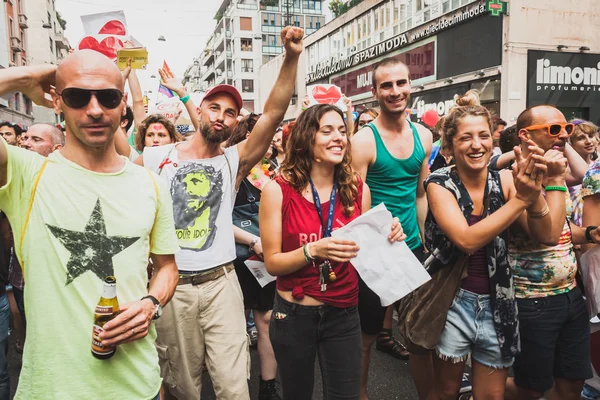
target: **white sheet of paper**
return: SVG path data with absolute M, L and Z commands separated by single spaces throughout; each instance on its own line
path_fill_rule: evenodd
M 333 237 L 355 241 L 360 248 L 356 257 L 351 262 L 367 286 L 377 294 L 380 298 L 382 306 L 387 306 L 402 298 L 429 280 L 430 276 L 419 261 L 408 247 L 405 242 L 390 243 L 388 239 L 392 222 L 392 215 L 382 203 L 359 217 L 347 225 L 332 232 Z
M 253 275 L 260 285 L 261 287 L 265 287 L 269 283 L 276 280 L 276 278 L 268 273 L 265 266 L 265 263 L 262 261 L 247 259 L 245 263 L 249 270 Z

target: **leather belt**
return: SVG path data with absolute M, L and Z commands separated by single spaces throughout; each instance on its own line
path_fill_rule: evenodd
M 221 265 L 200 273 L 192 275 L 179 275 L 178 285 L 190 284 L 195 285 L 199 285 L 209 281 L 211 281 L 221 277 L 221 276 L 225 275 L 225 272 L 230 272 L 234 269 L 234 265 L 231 263 Z

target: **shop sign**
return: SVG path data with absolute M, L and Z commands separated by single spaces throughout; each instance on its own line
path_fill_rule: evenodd
M 394 58 L 404 63 L 410 69 L 411 79 L 418 79 L 433 76 L 435 67 L 435 41 L 431 42 L 394 56 Z M 349 97 L 355 96 L 370 92 L 372 87 L 372 64 L 366 66 L 339 76 L 331 78 L 331 83 L 340 87 L 345 95 Z
M 423 114 L 430 109 L 435 110 L 440 117 L 447 115 L 449 111 L 455 104 L 454 96 L 458 94 L 461 95 L 470 89 L 468 84 L 458 84 L 446 88 L 430 90 L 430 91 L 414 93 L 411 94 L 411 115 L 415 121 L 420 121 Z
M 445 15 L 426 25 L 411 30 L 384 41 L 361 51 L 357 52 L 349 57 L 340 58 L 336 56 L 315 65 L 310 65 L 306 78 L 306 83 L 309 84 L 339 72 L 389 53 L 433 35 L 453 26 L 484 14 L 486 12 L 485 8 L 486 2 L 480 1 Z
M 600 92 L 600 54 L 591 54 L 556 52 L 550 52 L 530 50 L 528 54 L 528 89 L 527 96 L 529 105 L 544 103 L 557 104 L 567 106 L 564 102 L 581 104 L 585 98 L 593 94 L 597 99 L 597 92 Z

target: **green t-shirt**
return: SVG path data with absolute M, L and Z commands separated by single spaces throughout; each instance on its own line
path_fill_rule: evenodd
M 159 391 L 161 381 L 157 354 L 154 344 L 156 333 L 153 325 L 145 338 L 119 346 L 115 356 L 107 360 L 98 360 L 91 355 L 91 337 L 95 306 L 101 295 L 104 276 L 116 275 L 118 300 L 122 304 L 138 300 L 147 293 L 147 265 L 149 252 L 157 254 L 174 254 L 178 249 L 173 220 L 171 198 L 162 180 L 155 176 L 156 187 L 149 171 L 127 161 L 120 171 L 108 174 L 91 172 L 66 159 L 58 152 L 51 154 L 37 186 L 21 252 L 20 242 L 35 179 L 45 159 L 36 153 L 11 146 L 0 140 L 8 150 L 7 184 L 0 189 L 0 208 L 7 214 L 14 232 L 16 252 L 22 259 L 25 282 L 25 307 L 27 311 L 27 338 L 16 399 L 152 399 Z

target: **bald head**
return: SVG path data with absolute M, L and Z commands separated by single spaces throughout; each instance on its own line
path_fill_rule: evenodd
M 34 124 L 23 136 L 23 147 L 28 150 L 33 151 L 41 155 L 46 157 L 54 151 L 63 147 L 65 143 L 65 138 L 63 132 L 55 126 L 48 124 Z
M 56 86 L 59 92 L 66 87 L 71 87 L 69 83 L 81 76 L 100 76 L 114 83 L 115 87 L 123 91 L 124 85 L 121 73 L 114 63 L 110 59 L 98 52 L 91 50 L 81 50 L 72 53 L 61 62 L 56 73 Z

